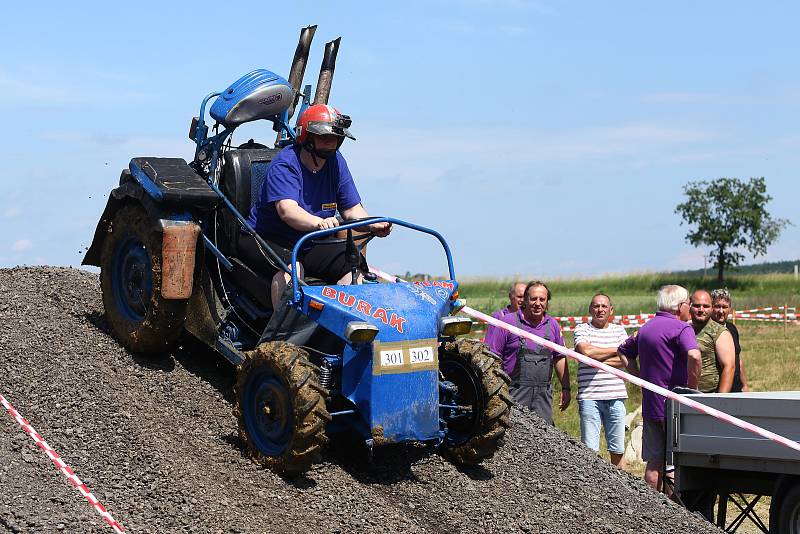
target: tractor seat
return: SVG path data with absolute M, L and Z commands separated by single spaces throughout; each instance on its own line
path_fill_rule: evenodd
M 246 219 L 249 216 L 252 206 L 257 200 L 270 163 L 279 150 L 266 148 L 241 148 L 227 151 L 224 155 L 224 171 L 220 184 L 220 189 Z M 240 224 L 233 215 L 226 209 L 221 209 L 223 237 L 222 250 L 228 255 L 237 256 L 237 245 L 240 234 Z

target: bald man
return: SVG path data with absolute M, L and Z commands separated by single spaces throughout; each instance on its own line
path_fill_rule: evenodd
M 522 282 L 514 282 L 511 286 L 508 293 L 509 303 L 508 305 L 492 313 L 492 317 L 502 320 L 505 315 L 515 313 L 519 310 L 523 300 L 526 283 Z M 484 340 L 486 344 L 491 344 L 492 339 L 497 334 L 498 328 L 488 324 Z

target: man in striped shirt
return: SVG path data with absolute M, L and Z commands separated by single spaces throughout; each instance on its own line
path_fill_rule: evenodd
M 606 372 L 579 362 L 577 399 L 579 406 L 580 422 L 582 443 L 598 452 L 599 447 L 601 423 L 605 431 L 606 440 L 612 463 L 622 469 L 624 448 L 626 407 L 624 401 L 628 397 L 624 381 Z M 618 368 L 624 368 L 627 362 L 623 356 L 617 354 L 617 347 L 628 337 L 625 330 L 622 326 L 609 322 L 613 315 L 613 307 L 610 297 L 599 292 L 593 297 L 589 306 L 591 322 L 577 325 L 574 331 L 574 343 L 576 351 L 596 360 Z

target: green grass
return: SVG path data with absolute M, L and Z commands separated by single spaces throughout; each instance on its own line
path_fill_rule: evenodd
M 631 314 L 643 312 L 651 313 L 655 310 L 656 293 L 661 286 L 668 284 L 680 284 L 690 290 L 701 288 L 712 289 L 717 287 L 716 279 L 699 275 L 675 273 L 653 273 L 622 276 L 609 276 L 586 279 L 561 279 L 545 280 L 552 293 L 550 313 L 554 315 L 585 315 L 592 295 L 598 292 L 606 292 L 612 299 L 617 314 Z M 800 306 L 800 281 L 795 280 L 793 274 L 758 274 L 754 275 L 735 275 L 728 278 L 724 285 L 731 290 L 736 310 L 767 306 Z M 460 286 L 460 293 L 471 307 L 484 312 L 491 312 L 507 304 L 507 293 L 512 280 L 465 279 Z

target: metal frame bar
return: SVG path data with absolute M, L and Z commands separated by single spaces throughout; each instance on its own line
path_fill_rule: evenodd
M 358 228 L 381 222 L 387 222 L 432 235 L 437 238 L 442 245 L 445 251 L 447 259 L 450 279 L 455 281 L 455 275 L 452 256 L 449 246 L 443 236 L 434 230 L 401 220 L 389 217 L 375 217 L 365 221 L 340 225 L 340 226 L 328 229 L 320 230 L 308 233 L 301 237 L 295 245 L 292 252 L 291 267 L 291 273 L 293 288 L 293 303 L 296 304 L 302 300 L 302 292 L 300 291 L 296 267 L 297 260 L 297 256 L 303 245 L 306 241 L 331 235 L 343 230 Z

